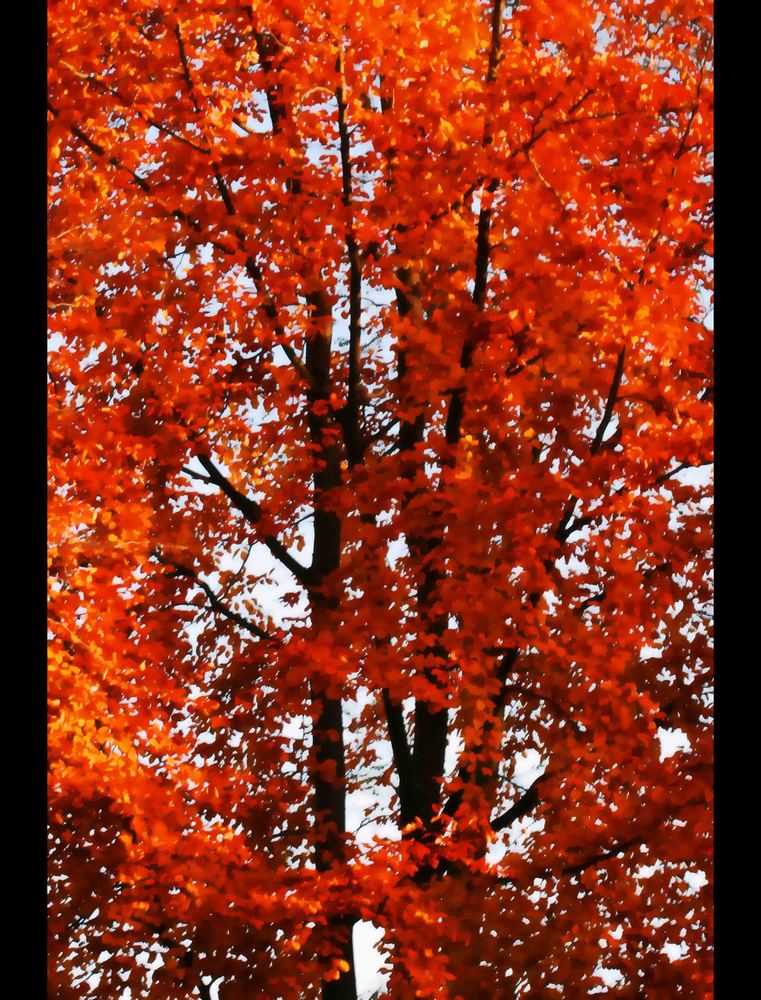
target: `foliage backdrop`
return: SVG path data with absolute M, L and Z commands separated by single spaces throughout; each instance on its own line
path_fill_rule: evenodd
M 711 462 L 711 4 L 702 1 L 496 0 L 186 2 L 57 0 L 49 2 L 50 556 L 50 996 L 182 998 L 217 994 L 223 999 L 356 996 L 351 928 L 362 919 L 382 929 L 392 997 L 638 996 L 711 997 L 710 928 L 711 827 L 710 482 L 697 469 Z M 681 731 L 680 752 L 661 754 L 662 731 Z

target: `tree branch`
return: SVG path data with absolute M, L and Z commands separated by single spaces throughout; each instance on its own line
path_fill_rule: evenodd
M 498 817 L 491 821 L 491 825 L 494 832 L 498 832 L 509 827 L 516 821 L 535 809 L 540 802 L 539 785 L 548 777 L 547 772 L 539 777 L 531 784 L 522 797 L 507 810 Z
M 625 346 L 619 351 L 613 378 L 607 398 L 603 415 L 590 448 L 591 455 L 595 456 L 602 446 L 604 436 L 612 418 L 622 376 L 625 356 Z
M 180 133 L 159 121 L 150 114 L 135 107 L 117 88 L 112 86 L 100 77 L 94 73 L 83 73 L 68 63 L 62 60 L 61 65 L 78 78 L 96 86 L 103 92 L 113 96 L 119 103 L 123 107 L 130 110 L 134 115 L 177 141 L 202 154 L 209 155 L 212 150 L 208 147 L 199 145 Z
M 611 859 L 622 853 L 632 847 L 637 845 L 641 845 L 644 841 L 644 837 L 638 836 L 632 838 L 620 841 L 613 845 L 610 849 L 588 857 L 582 861 L 574 865 L 565 866 L 562 870 L 562 873 L 568 875 L 575 875 L 579 874 L 588 868 Z
M 590 447 L 590 452 L 592 456 L 596 455 L 602 447 L 604 436 L 612 418 L 623 373 L 625 350 L 625 346 L 619 351 L 612 381 L 606 400 L 603 414 Z M 584 517 L 572 520 L 578 497 L 572 496 L 567 503 L 555 533 L 555 537 L 562 544 L 567 540 L 571 533 L 590 521 L 589 517 Z
M 388 689 L 383 688 L 382 695 L 395 767 L 399 780 L 398 796 L 399 795 L 402 826 L 406 825 L 415 818 L 414 772 L 413 761 L 405 726 L 402 705 L 392 702 Z
M 483 191 L 477 227 L 474 286 L 472 300 L 477 310 L 482 313 L 485 307 L 490 255 L 491 208 L 487 201 L 499 186 L 499 179 L 494 177 Z M 499 60 L 501 41 L 501 27 L 503 11 L 503 0 L 493 0 L 490 41 L 486 79 L 487 90 L 493 85 Z M 459 442 L 463 415 L 465 387 L 462 383 L 453 390 L 445 424 L 445 438 L 448 444 L 455 445 Z M 467 370 L 470 366 L 475 346 L 470 331 L 465 336 L 460 359 L 461 370 Z M 481 146 L 485 148 L 492 143 L 491 122 L 486 118 Z
M 274 641 L 275 637 L 230 608 L 223 602 L 219 598 L 209 585 L 199 577 L 197 573 L 183 564 L 158 556 L 159 561 L 166 565 L 171 565 L 175 568 L 172 576 L 192 579 L 204 592 L 209 600 L 210 606 L 212 610 L 219 613 L 261 640 Z
M 200 107 L 197 100 L 193 83 L 189 70 L 189 66 L 183 41 L 179 21 L 175 26 L 174 31 L 178 44 L 179 51 L 183 74 L 191 101 L 196 113 L 200 113 Z
M 256 527 L 265 515 L 259 504 L 247 497 L 229 482 L 208 456 L 203 454 L 198 456 L 199 462 L 207 472 L 212 483 L 220 488 L 237 510 L 242 513 L 248 522 Z M 312 573 L 292 556 L 284 545 L 273 534 L 266 534 L 262 540 L 272 555 L 286 567 L 303 586 L 308 587 L 312 580 Z
M 264 301 L 259 308 L 269 320 L 273 322 L 276 336 L 281 340 L 285 335 L 284 328 L 278 317 L 278 312 L 274 300 L 268 291 L 263 290 L 263 278 L 261 270 L 252 255 L 247 255 L 245 263 L 246 271 L 254 282 L 257 292 L 264 295 Z M 216 185 L 228 216 L 234 217 L 236 213 L 231 191 L 220 170 L 218 163 L 212 159 L 212 170 Z M 184 77 L 190 97 L 196 113 L 200 113 L 200 107 L 198 103 L 180 30 L 179 23 L 175 29 Z M 307 383 L 311 386 L 311 379 L 307 370 L 294 350 L 286 343 L 279 343 L 292 366 Z M 240 251 L 245 253 L 245 237 L 240 229 L 236 227 L 235 234 Z M 273 131 L 278 131 L 273 121 Z M 210 151 L 212 145 L 208 143 Z
M 360 365 L 362 277 L 359 247 L 354 233 L 352 197 L 352 173 L 350 140 L 347 123 L 342 43 L 340 41 L 337 62 L 337 70 L 339 74 L 339 84 L 335 92 L 338 109 L 338 125 L 339 131 L 343 205 L 347 213 L 345 243 L 349 262 L 349 362 L 348 395 L 343 425 L 349 464 L 354 465 L 362 461 L 364 445 L 360 414 Z
M 203 475 L 184 465 L 181 471 L 190 478 L 207 484 L 212 483 L 211 478 Z
M 148 183 L 130 168 L 123 165 L 118 157 L 114 156 L 108 157 L 105 149 L 89 137 L 76 125 L 72 125 L 70 129 L 71 133 L 85 145 L 91 152 L 100 157 L 107 157 L 110 164 L 116 168 L 126 171 L 132 177 L 135 182 L 145 193 L 149 193 L 151 189 Z

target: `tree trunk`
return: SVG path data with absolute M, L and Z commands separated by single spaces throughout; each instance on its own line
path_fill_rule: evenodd
M 313 403 L 329 400 L 330 384 L 332 311 L 328 297 L 318 289 L 307 296 L 316 328 L 307 345 L 307 367 L 313 382 L 308 397 L 309 406 L 308 423 L 311 442 L 317 446 L 318 467 L 314 474 L 314 537 L 309 598 L 313 634 L 317 636 L 332 629 L 332 613 L 337 605 L 337 595 L 331 593 L 331 575 L 339 568 L 341 552 L 341 523 L 337 513 L 325 509 L 325 494 L 341 484 L 340 445 L 330 434 L 329 417 L 321 410 L 315 414 Z M 315 865 L 318 871 L 325 872 L 345 864 L 345 843 L 346 819 L 345 756 L 341 699 L 327 696 L 325 679 L 317 675 L 312 684 L 314 785 L 313 804 L 317 837 L 314 850 Z M 334 934 L 340 958 L 348 968 L 337 980 L 324 979 L 322 986 L 322 1000 L 357 1000 L 352 937 L 353 918 L 337 914 L 327 925 Z

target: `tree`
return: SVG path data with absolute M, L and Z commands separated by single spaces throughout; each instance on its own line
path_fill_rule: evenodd
M 392 998 L 549 996 L 710 997 L 711 719 L 710 565 L 711 349 L 711 5 L 703 1 L 473 0 L 254 3 L 52 0 L 49 6 L 50 500 L 50 974 L 52 997 L 356 998 L 352 927 L 365 920 L 383 930 Z

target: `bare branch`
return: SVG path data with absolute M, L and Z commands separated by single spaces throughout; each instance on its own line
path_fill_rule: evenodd
M 348 130 L 342 43 L 339 42 L 339 52 L 337 60 L 337 70 L 339 74 L 339 84 L 335 92 L 338 109 L 342 187 L 342 200 L 347 213 L 345 243 L 349 262 L 349 368 L 347 402 L 342 426 L 350 465 L 355 465 L 362 461 L 365 446 L 360 413 L 360 368 L 362 272 L 359 248 L 354 232 L 352 197 L 352 171 L 350 139 Z
M 221 600 L 208 584 L 200 578 L 196 572 L 183 564 L 158 556 L 160 562 L 166 565 L 172 565 L 174 569 L 172 576 L 192 579 L 204 592 L 208 598 L 211 609 L 219 613 L 261 640 L 274 641 L 275 637 L 230 608 Z
M 382 696 L 394 761 L 399 781 L 398 793 L 400 802 L 402 827 L 412 821 L 415 815 L 414 774 L 412 756 L 404 722 L 403 711 L 401 705 L 392 701 L 388 689 L 382 689 Z
M 497 832 L 507 828 L 519 819 L 535 809 L 540 802 L 539 785 L 549 776 L 545 773 L 535 780 L 529 787 L 521 798 L 502 814 L 491 822 L 492 829 Z
M 606 402 L 603 416 L 598 426 L 590 451 L 595 456 L 602 446 L 604 436 L 612 418 L 622 376 L 625 356 L 625 346 L 619 351 L 613 378 Z
M 568 875 L 575 875 L 579 874 L 588 868 L 611 859 L 624 852 L 634 846 L 641 845 L 644 841 L 644 837 L 639 836 L 620 841 L 613 845 L 610 849 L 590 856 L 575 865 L 566 866 L 562 869 L 562 873 Z
M 207 484 L 212 483 L 212 479 L 193 470 L 186 466 L 183 466 L 181 471 L 189 477 L 195 480 L 203 482 Z
M 193 83 L 189 70 L 189 66 L 183 41 L 179 21 L 174 30 L 178 45 L 183 74 L 186 84 L 195 112 L 200 114 L 200 107 L 197 100 Z
M 264 513 L 258 503 L 250 499 L 234 487 L 207 455 L 199 455 L 198 460 L 207 472 L 212 483 L 218 486 L 231 502 L 236 509 L 241 512 L 249 523 L 253 525 L 259 524 L 263 517 Z M 303 586 L 308 586 L 312 581 L 312 573 L 292 556 L 284 545 L 273 534 L 265 534 L 262 540 L 273 556 L 285 566 Z

